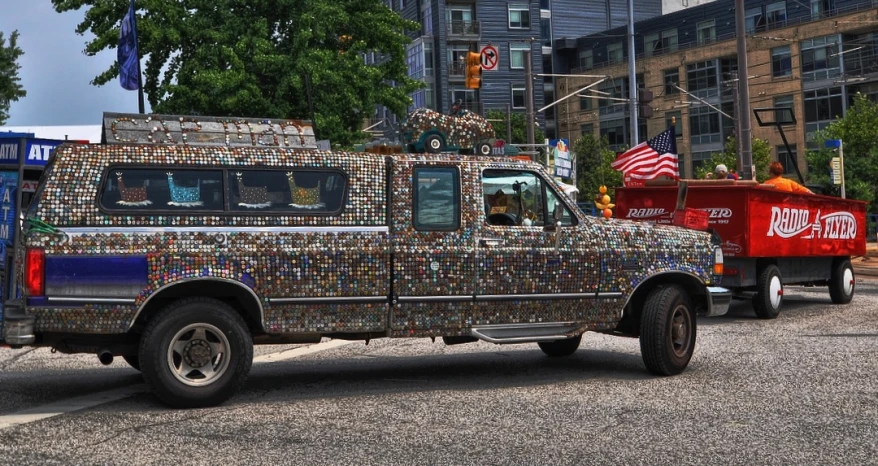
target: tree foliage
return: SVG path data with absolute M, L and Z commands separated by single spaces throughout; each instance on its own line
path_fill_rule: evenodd
M 393 12 L 380 0 L 136 0 L 139 51 L 146 58 L 144 90 L 154 111 L 169 114 L 313 119 L 318 137 L 342 146 L 348 146 L 364 136 L 359 130 L 364 119 L 370 116 L 374 105 L 381 104 L 402 118 L 411 100 L 408 95 L 423 85 L 409 78 L 406 62 L 407 31 L 416 30 L 419 26 Z M 51 0 L 57 12 L 63 12 L 87 7 L 84 21 L 77 26 L 76 33 L 92 32 L 96 37 L 86 44 L 85 53 L 90 56 L 117 46 L 120 25 L 129 5 L 129 0 Z M 119 75 L 115 64 L 92 80 L 93 85 L 105 85 Z M 376 64 L 367 65 L 362 56 L 375 52 Z
M 599 139 L 592 134 L 585 134 L 572 144 L 572 150 L 576 157 L 576 184 L 580 191 L 579 199 L 591 199 L 598 194 L 599 187 L 603 185 L 608 187 L 608 192 L 613 200 L 615 198 L 614 188 L 622 185 L 622 173 L 610 167 L 617 154 L 609 148 L 608 138 L 604 137 Z
M 26 92 L 21 84 L 18 74 L 20 67 L 18 60 L 24 53 L 17 43 L 19 35 L 17 30 L 12 32 L 7 43 L 2 32 L 0 32 L 0 125 L 4 125 L 9 117 L 9 111 L 10 103 L 26 96 Z
M 487 110 L 486 117 L 491 123 L 494 129 L 495 139 L 502 139 L 508 143 L 513 144 L 527 144 L 526 114 L 518 112 L 512 112 L 512 118 L 511 122 L 512 130 L 512 139 L 507 141 L 507 130 L 509 118 L 508 114 L 504 111 L 500 110 Z M 540 145 L 544 141 L 545 135 L 539 127 L 535 125 L 535 143 Z
M 725 164 L 729 170 L 735 169 L 738 174 L 741 175 L 741 170 L 737 168 L 737 143 L 735 137 L 730 136 L 727 140 L 724 146 L 724 150 L 713 154 L 707 162 L 695 170 L 695 178 L 705 178 L 708 173 L 713 173 L 715 168 L 719 164 Z M 757 138 L 753 138 L 751 143 L 753 168 L 755 177 L 759 182 L 763 182 L 769 177 L 768 172 L 768 166 L 771 162 L 771 148 L 767 141 Z
M 840 195 L 839 187 L 831 184 L 830 175 L 830 159 L 838 155 L 836 151 L 824 148 L 825 141 L 829 139 L 839 139 L 843 140 L 845 187 L 846 197 L 871 202 L 867 209 L 872 213 L 878 213 L 878 205 L 874 202 L 876 198 L 875 186 L 878 186 L 878 104 L 869 100 L 865 95 L 855 94 L 854 103 L 847 111 L 845 116 L 836 120 L 823 130 L 815 132 L 814 139 L 819 149 L 808 151 L 809 179 L 814 183 L 823 185 L 826 193 Z

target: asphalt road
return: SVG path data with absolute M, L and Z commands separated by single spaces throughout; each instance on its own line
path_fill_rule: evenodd
M 697 351 L 686 373 L 669 379 L 650 376 L 644 369 L 637 340 L 587 333 L 578 352 L 567 359 L 547 359 L 534 345 L 498 346 L 480 342 L 449 347 L 429 340 L 373 340 L 368 346 L 358 342 L 278 362 L 256 364 L 242 392 L 220 408 L 184 411 L 168 409 L 145 391 L 138 373 L 119 360 L 104 368 L 94 356 L 52 354 L 48 351 L 0 350 L 0 421 L 30 408 L 31 412 L 52 412 L 76 397 L 115 392 L 115 401 L 24 424 L 0 428 L 0 463 L 17 465 L 72 464 L 492 464 L 694 464 L 877 464 L 878 450 L 878 281 L 861 280 L 852 305 L 831 306 L 826 288 L 787 288 L 781 317 L 772 321 L 756 320 L 747 302 L 737 302 L 728 316 L 699 319 Z M 260 347 L 259 355 L 292 348 Z

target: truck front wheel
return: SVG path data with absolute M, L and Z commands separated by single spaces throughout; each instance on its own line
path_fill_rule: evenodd
M 475 154 L 483 156 L 488 156 L 492 155 L 493 149 L 491 144 L 487 142 L 481 142 L 476 145 Z
M 848 304 L 852 299 L 855 289 L 855 275 L 849 259 L 845 259 L 837 262 L 833 265 L 829 286 L 829 290 L 831 299 L 834 304 Z
M 662 285 L 651 291 L 647 298 L 642 311 L 640 343 L 643 360 L 649 372 L 656 375 L 675 375 L 681 373 L 687 366 L 694 352 L 696 337 L 696 320 L 690 300 L 684 291 L 678 285 Z
M 765 267 L 757 280 L 757 292 L 753 299 L 753 305 L 756 316 L 763 319 L 775 319 L 779 314 L 783 299 L 783 287 L 781 275 L 779 269 L 773 264 Z
M 138 357 L 144 378 L 161 400 L 176 408 L 193 408 L 217 405 L 229 399 L 245 381 L 251 367 L 253 355 L 252 339 L 243 318 L 227 304 L 218 300 L 206 298 L 188 298 L 173 303 L 151 319 L 142 337 Z
M 550 357 L 563 357 L 571 355 L 577 350 L 581 342 L 582 335 L 581 334 L 574 337 L 560 340 L 542 342 L 538 342 L 538 345 L 545 354 Z

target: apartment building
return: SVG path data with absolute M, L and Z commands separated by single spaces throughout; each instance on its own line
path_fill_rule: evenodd
M 524 51 L 530 49 L 532 73 L 537 77 L 534 84 L 535 111 L 555 99 L 555 87 L 553 76 L 536 76 L 542 74 L 553 74 L 556 57 L 552 47 L 553 39 L 559 37 L 577 37 L 626 24 L 628 0 L 386 0 L 386 4 L 405 18 L 420 23 L 421 29 L 411 34 L 413 41 L 408 48 L 407 55 L 410 77 L 426 82 L 427 87 L 413 94 L 413 108 L 425 107 L 446 113 L 455 101 L 461 100 L 466 108 L 482 113 L 490 109 L 506 110 L 508 105 L 516 112 L 526 112 Z M 485 45 L 494 45 L 499 53 L 499 62 L 495 70 L 482 72 L 481 89 L 466 89 L 464 60 L 468 51 L 478 51 Z M 635 19 L 647 19 L 661 14 L 661 0 L 639 0 Z M 556 137 L 555 110 L 534 114 L 539 124 L 549 137 Z M 398 120 L 385 109 L 379 108 L 373 118 L 376 129 L 392 128 L 398 125 Z
M 745 9 L 750 108 L 791 107 L 796 122 L 784 121 L 784 128 L 792 153 L 785 151 L 779 130 L 773 127 L 760 127 L 751 115 L 753 136 L 769 141 L 773 157 L 784 165 L 788 173 L 794 173 L 793 162 L 807 172 L 804 154 L 816 130 L 823 128 L 846 112 L 857 92 L 878 100 L 878 2 L 871 0 L 747 0 Z M 653 117 L 638 120 L 640 141 L 667 129 L 675 116 L 681 174 L 688 176 L 722 147 L 727 137 L 735 132 L 737 76 L 734 5 L 733 0 L 718 0 L 663 16 L 635 23 L 637 86 L 653 91 Z M 622 27 L 584 36 L 572 40 L 556 40 L 553 45 L 559 58 L 559 73 L 574 73 L 584 77 L 558 79 L 556 83 L 557 94 L 564 95 L 603 79 L 594 89 L 567 101 L 559 108 L 558 125 L 560 136 L 575 139 L 585 132 L 607 137 L 615 150 L 629 145 L 629 120 L 627 103 L 602 98 L 628 99 L 627 48 Z M 763 119 L 783 116 L 769 113 Z

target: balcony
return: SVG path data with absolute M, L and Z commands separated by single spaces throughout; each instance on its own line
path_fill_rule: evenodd
M 476 21 L 452 21 L 447 24 L 447 35 L 449 39 L 455 38 L 470 39 L 476 39 L 480 38 L 480 22 Z
M 465 73 L 466 67 L 464 63 L 453 62 L 448 65 L 448 75 L 450 80 L 461 80 L 465 79 Z

